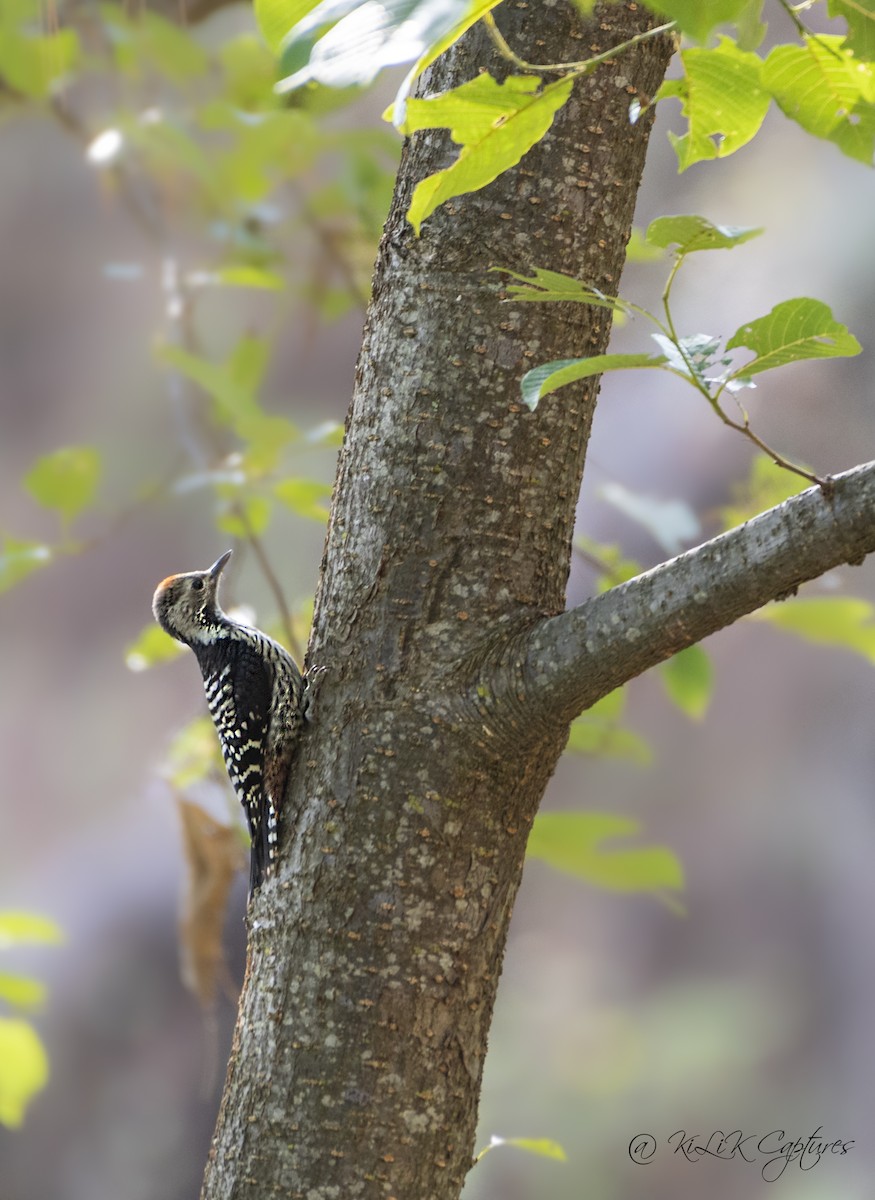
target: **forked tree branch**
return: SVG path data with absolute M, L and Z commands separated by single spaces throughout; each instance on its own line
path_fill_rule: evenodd
M 793 593 L 798 586 L 841 564 L 858 564 L 875 549 L 875 462 L 868 462 L 833 478 L 829 494 L 815 486 L 739 526 L 565 613 L 538 623 L 522 644 L 517 641 L 490 682 L 491 699 L 519 711 L 521 700 L 535 717 L 534 726 L 571 720 L 614 688 L 763 605 Z

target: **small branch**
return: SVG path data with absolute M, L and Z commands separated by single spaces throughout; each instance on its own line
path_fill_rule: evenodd
M 644 31 L 608 50 L 587 59 L 574 62 L 547 64 L 533 64 L 523 59 L 514 52 L 502 35 L 491 12 L 487 12 L 483 18 L 484 24 L 499 54 L 519 69 L 530 72 L 568 73 L 578 76 L 587 74 L 602 62 L 607 62 L 623 52 L 645 41 L 675 29 L 677 22 L 671 21 Z
M 480 674 L 496 704 L 529 711 L 533 729 L 568 721 L 627 680 L 840 564 L 858 564 L 875 549 L 875 461 L 831 478 L 828 493 L 815 486 L 734 529 L 560 615 L 539 622 L 521 642 L 508 643 L 486 678 Z

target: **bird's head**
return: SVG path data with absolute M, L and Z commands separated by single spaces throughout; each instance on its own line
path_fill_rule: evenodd
M 204 639 L 208 634 L 208 630 L 221 620 L 222 612 L 218 602 L 218 591 L 221 574 L 231 555 L 230 550 L 223 554 L 208 570 L 173 575 L 163 580 L 155 591 L 152 607 L 155 618 L 164 630 L 177 640 L 190 644 Z

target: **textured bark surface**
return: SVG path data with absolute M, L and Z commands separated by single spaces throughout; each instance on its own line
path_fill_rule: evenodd
M 640 44 L 580 83 L 545 141 L 487 189 L 438 210 L 417 241 L 403 216 L 414 184 L 450 161 L 450 139 L 439 131 L 417 136 L 407 148 L 381 250 L 333 504 L 310 650 L 311 662 L 327 668 L 288 797 L 287 811 L 301 813 L 295 831 L 287 828 L 279 877 L 261 889 L 250 912 L 250 955 L 227 1084 L 205 1183 L 205 1200 L 282 1197 L 455 1200 L 470 1168 L 483 1059 L 510 914 L 521 875 L 527 833 L 578 707 L 685 644 L 684 623 L 707 609 L 709 621 L 688 625 L 697 638 L 798 582 L 780 530 L 740 541 L 736 584 L 784 556 L 746 609 L 732 604 L 726 573 L 706 546 L 663 585 L 638 582 L 592 602 L 605 607 L 562 617 L 572 527 L 596 392 L 591 384 L 546 398 L 532 415 L 518 401 L 518 379 L 531 362 L 606 350 L 609 331 L 606 311 L 578 306 L 505 304 L 494 267 L 563 269 L 616 294 L 650 127 L 649 115 L 630 125 L 629 100 L 654 95 L 672 48 L 660 38 Z M 618 44 L 646 27 L 649 17 L 632 3 L 606 7 L 584 31 L 569 5 L 499 9 L 499 20 L 511 44 L 532 61 L 576 60 Z M 433 90 L 460 84 L 486 65 L 501 75 L 489 44 L 477 31 L 437 64 L 425 86 Z M 845 559 L 865 554 L 875 519 L 871 470 L 858 513 L 840 490 Z M 805 571 L 836 562 L 821 522 Z M 805 542 L 805 512 L 822 517 L 818 495 L 787 518 Z M 764 547 L 757 562 L 743 560 L 755 543 Z
M 610 328 L 603 309 L 503 305 L 497 265 L 523 271 L 536 265 L 571 270 L 616 293 L 651 121 L 628 123 L 634 92 L 654 94 L 672 50 L 662 38 L 637 47 L 581 82 L 545 141 L 487 189 L 439 210 L 416 240 L 404 216 L 414 182 L 451 161 L 451 142 L 444 132 L 421 134 L 408 146 L 382 244 L 327 540 L 310 659 L 324 668 L 317 712 L 292 784 L 288 809 L 304 808 L 277 881 L 263 888 L 251 912 L 250 957 L 227 1086 L 205 1185 L 205 1197 L 390 1197 L 441 1200 L 457 1196 L 471 1162 L 483 1057 L 510 913 L 520 878 L 527 831 L 566 737 L 566 722 L 548 722 L 520 753 L 513 730 L 526 714 L 502 713 L 487 724 L 461 683 L 468 665 L 511 629 L 563 608 L 573 522 L 594 398 L 592 386 L 545 401 L 536 415 L 521 408 L 517 382 L 530 361 L 605 349 Z M 650 17 L 633 5 L 606 8 L 584 34 L 570 5 L 513 6 L 499 19 L 512 44 L 535 61 L 577 60 L 621 42 L 645 28 Z M 432 91 L 471 79 L 483 65 L 506 74 L 486 38 L 475 32 L 440 62 L 424 85 Z

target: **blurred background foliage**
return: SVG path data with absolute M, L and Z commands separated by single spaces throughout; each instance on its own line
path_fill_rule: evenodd
M 303 656 L 332 481 L 380 226 L 387 210 L 401 143 L 379 119 L 404 71 L 374 89 L 312 87 L 276 94 L 277 68 L 247 5 L 189 6 L 189 27 L 161 12 L 79 2 L 57 10 L 26 0 L 0 0 L 0 221 L 5 255 L 0 284 L 0 640 L 0 751 L 5 779 L 0 834 L 0 1197 L 21 1200 L 193 1197 L 199 1187 L 243 964 L 243 840 L 193 667 L 150 621 L 151 594 L 162 575 L 206 565 L 231 543 L 237 551 L 231 599 Z M 663 1151 L 645 1171 L 627 1160 L 633 1134 L 737 1128 L 857 1139 L 850 1156 L 781 1181 L 791 1197 L 865 1197 L 875 1160 L 868 1124 L 875 1064 L 868 1019 L 875 974 L 868 929 L 872 901 L 872 567 L 838 572 L 604 700 L 578 720 L 533 837 L 491 1042 L 482 1113 L 483 1146 L 496 1134 L 509 1143 L 472 1172 L 470 1198 L 616 1196 L 745 1198 L 768 1193 L 756 1169 L 739 1162 L 692 1165 Z M 871 345 L 873 204 L 860 167 L 771 113 L 756 143 L 731 160 L 679 176 L 665 133 L 684 136 L 678 114 L 661 105 L 638 215 L 641 226 L 670 211 L 703 212 L 715 221 L 768 227 L 768 235 L 724 260 L 692 263 L 674 301 L 688 323 L 722 334 L 790 295 L 821 295 L 866 345 Z M 606 379 L 580 512 L 568 601 L 573 603 L 779 501 L 803 484 L 736 442 L 669 378 Z M 847 362 L 794 367 L 748 405 L 766 439 L 823 474 L 874 456 L 869 352 Z M 643 248 L 623 283 L 655 309 L 666 270 Z M 778 4 L 773 35 L 793 34 Z M 632 348 L 633 332 L 622 328 L 616 348 Z

